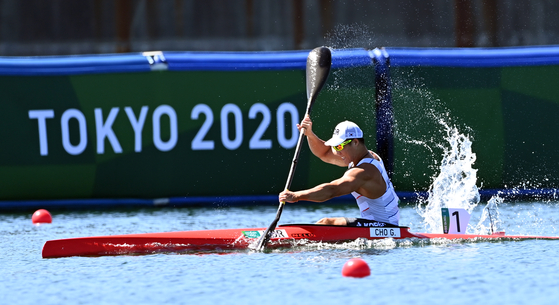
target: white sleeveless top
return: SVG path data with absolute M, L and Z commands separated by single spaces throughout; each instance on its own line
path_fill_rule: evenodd
M 389 178 L 385 169 L 383 162 L 372 158 L 363 158 L 356 166 L 366 163 L 373 164 L 380 172 L 386 184 L 386 191 L 381 197 L 374 199 L 368 198 L 356 192 L 352 192 L 352 194 L 355 198 L 361 212 L 361 218 L 398 225 L 400 216 L 398 204 L 399 203 L 399 199 Z M 354 167 L 353 162 L 348 165 L 349 170 Z

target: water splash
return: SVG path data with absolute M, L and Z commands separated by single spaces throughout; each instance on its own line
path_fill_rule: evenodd
M 365 135 L 365 140 L 370 143 L 375 143 L 375 129 L 376 119 L 374 111 L 371 111 L 371 99 L 375 94 L 374 83 L 375 79 L 370 66 L 358 65 L 354 67 L 341 69 L 332 69 L 328 80 L 324 87 L 322 95 L 330 101 L 326 104 L 318 103 L 314 107 L 312 116 L 317 126 L 329 126 L 323 130 L 329 134 L 331 127 L 344 120 L 356 121 L 363 128 Z M 334 57 L 336 52 L 343 49 L 362 48 L 371 49 L 375 47 L 373 31 L 365 24 L 355 23 L 351 24 L 339 24 L 331 31 L 325 34 L 324 45 L 330 48 Z M 331 109 L 348 109 L 348 101 L 351 101 L 351 111 L 335 112 Z M 321 127 L 316 129 L 321 133 Z
M 324 38 L 325 38 L 326 45 L 339 49 L 352 48 L 365 48 L 372 49 L 376 47 L 375 42 L 375 32 L 364 23 L 353 23 L 351 24 L 338 24 L 333 31 L 327 33 Z
M 427 199 L 421 199 L 416 209 L 418 213 L 423 219 L 423 225 L 427 232 L 438 233 L 443 233 L 441 208 L 462 208 L 467 210 L 470 214 L 479 203 L 480 197 L 477 186 L 477 170 L 472 167 L 477 157 L 472 151 L 472 141 L 468 133 L 473 133 L 472 129 L 462 122 L 458 116 L 453 116 L 446 106 L 427 86 L 426 81 L 412 70 L 397 71 L 393 75 L 393 98 L 399 102 L 394 104 L 394 110 L 397 114 L 395 125 L 395 142 L 405 147 L 401 156 L 397 161 L 400 169 L 409 169 L 409 173 L 404 172 L 403 177 L 414 177 L 411 183 L 415 190 L 424 190 L 425 185 L 430 185 Z M 410 171 L 418 169 L 423 170 L 423 177 Z M 410 183 L 408 179 L 405 183 Z
M 472 167 L 476 159 L 476 155 L 472 151 L 472 142 L 469 137 L 459 132 L 457 128 L 449 126 L 444 120 L 440 119 L 439 122 L 444 128 L 446 132 L 445 142 L 449 146 L 438 145 L 443 151 L 443 157 L 440 167 L 440 172 L 431 185 L 428 192 L 430 197 L 425 201 L 420 201 L 417 207 L 418 214 L 423 217 L 425 227 L 428 232 L 439 233 L 443 233 L 442 223 L 441 208 L 462 208 L 466 210 L 471 214 L 480 201 L 480 195 L 476 184 L 477 178 L 477 170 Z
M 498 205 L 503 203 L 505 200 L 497 195 L 492 197 L 484 208 L 482 214 L 478 223 L 474 228 L 474 234 L 491 234 L 495 232 L 503 231 L 502 224 L 501 216 L 498 209 Z
M 452 116 L 450 111 L 442 101 L 427 87 L 425 78 L 415 75 L 413 70 L 396 70 L 391 71 L 393 78 L 393 92 L 395 123 L 394 136 L 395 146 L 399 146 L 404 148 L 395 162 L 395 168 L 398 168 L 403 179 L 393 181 L 395 185 L 406 185 L 410 189 L 417 191 L 424 191 L 427 185 L 431 184 L 433 179 L 440 170 L 441 142 L 446 136 L 445 129 L 441 127 L 440 120 L 444 120 L 446 124 L 460 126 L 460 130 L 471 131 L 458 117 Z M 422 175 L 418 174 L 417 170 L 421 170 Z

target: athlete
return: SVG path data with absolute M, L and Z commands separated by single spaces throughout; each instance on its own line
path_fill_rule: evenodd
M 301 123 L 296 125 L 300 131 L 303 127 L 312 153 L 324 162 L 348 168 L 342 177 L 306 190 L 294 191 L 285 190 L 279 194 L 279 202 L 311 201 L 316 202 L 323 202 L 333 198 L 351 193 L 355 197 L 361 213 L 361 218 L 337 217 L 320 219 L 317 224 L 348 226 L 371 226 L 398 225 L 399 221 L 399 199 L 388 176 L 381 158 L 375 153 L 367 149 L 363 137 L 363 132 L 355 123 L 348 121 L 341 122 L 336 127 L 331 138 L 327 141 L 321 140 L 312 130 L 312 122 L 309 116 L 306 116 Z

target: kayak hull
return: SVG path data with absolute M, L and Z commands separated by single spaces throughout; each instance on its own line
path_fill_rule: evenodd
M 86 237 L 51 240 L 46 242 L 42 251 L 43 258 L 53 258 L 77 256 L 97 256 L 131 254 L 138 254 L 166 252 L 247 249 L 260 238 L 266 228 L 240 228 L 238 229 L 227 229 L 169 232 Z M 501 232 L 489 235 L 418 233 L 410 233 L 408 227 L 350 227 L 307 224 L 295 224 L 291 225 L 281 225 L 276 228 L 268 244 L 269 248 L 290 247 L 300 241 L 331 243 L 340 243 L 364 238 L 369 240 L 391 238 L 397 239 L 412 238 L 430 239 L 434 238 L 457 239 L 471 239 L 475 238 L 492 239 L 498 238 L 539 239 L 557 239 L 558 237 L 518 236 L 506 236 Z

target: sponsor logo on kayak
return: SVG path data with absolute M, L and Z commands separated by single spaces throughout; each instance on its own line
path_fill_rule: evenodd
M 294 238 L 306 238 L 315 237 L 315 235 L 311 233 L 294 233 L 290 235 Z
M 243 234 L 245 238 L 251 238 L 251 239 L 255 238 L 259 238 L 262 234 L 261 235 L 260 231 L 242 231 Z
M 370 235 L 371 237 L 390 238 L 398 238 L 401 236 L 400 233 L 400 228 L 370 228 Z
M 271 238 L 287 238 L 288 236 L 287 232 L 284 230 L 274 230 L 272 234 Z M 261 231 L 261 234 L 264 234 L 264 231 Z
M 263 235 L 265 231 L 264 230 L 260 231 L 241 231 L 245 238 L 247 238 L 252 239 L 259 238 Z M 285 230 L 281 229 L 282 230 L 274 230 L 272 233 L 271 238 L 287 238 L 288 236 L 287 232 Z
M 373 227 L 383 227 L 387 225 L 386 223 L 378 222 L 358 222 L 357 221 L 356 226 Z

